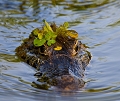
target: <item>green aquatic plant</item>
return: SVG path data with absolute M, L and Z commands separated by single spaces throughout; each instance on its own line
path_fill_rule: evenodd
M 35 46 L 41 46 L 45 44 L 46 42 L 48 46 L 50 46 L 56 42 L 55 39 L 57 36 L 48 23 L 44 20 L 45 25 L 42 30 L 41 30 L 37 28 L 33 30 L 33 34 L 37 36 L 34 40 L 34 42 L 33 42 Z
M 56 27 L 56 29 L 54 32 L 51 26 L 44 20 L 43 21 L 45 25 L 44 26 L 42 30 L 41 28 L 41 30 L 37 28 L 32 31 L 32 32 L 36 37 L 33 42 L 35 46 L 39 47 L 40 46 L 44 45 L 45 44 L 49 46 L 51 46 L 51 45 L 56 43 L 56 37 L 60 35 L 67 36 L 69 36 L 73 38 L 77 38 L 78 36 L 78 34 L 76 33 L 72 33 L 72 31 L 66 29 L 70 26 L 69 25 L 68 22 L 64 22 L 64 24 L 59 26 L 60 27 Z M 57 46 L 53 49 L 56 50 L 60 50 L 63 48 L 61 46 Z

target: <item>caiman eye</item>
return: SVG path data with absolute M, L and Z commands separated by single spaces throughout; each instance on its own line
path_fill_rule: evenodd
M 75 41 L 74 46 L 74 51 L 77 53 L 79 49 L 78 42 L 79 41 Z
M 75 51 L 78 52 L 78 44 L 75 48 Z

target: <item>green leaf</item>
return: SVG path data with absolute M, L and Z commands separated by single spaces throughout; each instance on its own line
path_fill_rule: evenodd
M 67 29 L 69 27 L 69 23 L 68 22 L 64 22 L 63 26 Z
M 41 39 L 43 38 L 43 33 L 38 33 L 38 38 Z
M 53 32 L 52 28 L 51 27 L 46 21 L 47 20 L 43 20 L 44 24 L 45 22 L 44 31 L 49 32 L 49 31 Z
M 45 39 L 47 40 L 54 39 L 58 36 L 53 32 L 49 32 L 45 34 Z
M 51 32 L 49 32 L 45 34 L 45 38 L 46 40 L 50 40 L 51 38 Z
M 51 32 L 50 35 L 52 38 L 56 38 L 58 36 L 53 32 Z
M 64 23 L 64 24 L 60 26 L 56 29 L 56 33 L 59 34 L 65 35 L 68 27 L 69 27 L 69 23 L 67 22 Z
M 47 41 L 47 45 L 50 46 L 56 42 L 56 41 L 52 39 L 52 40 Z
M 54 44 L 56 41 L 52 39 L 51 41 L 50 39 L 51 44 Z
M 37 28 L 32 31 L 32 32 L 36 37 L 38 35 L 39 31 L 39 29 Z
M 38 38 L 34 39 L 34 42 L 33 42 L 35 46 L 40 46 L 45 45 L 43 44 L 47 41 L 44 39 L 39 39 Z
M 72 38 L 78 38 L 78 33 L 76 31 L 72 30 L 68 30 L 66 33 L 66 35 L 70 36 Z
M 58 36 L 54 34 L 52 37 L 53 39 L 57 37 Z

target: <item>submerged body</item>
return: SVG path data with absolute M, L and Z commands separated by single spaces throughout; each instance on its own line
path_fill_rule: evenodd
M 35 38 L 36 37 L 32 34 L 31 34 L 28 39 L 26 39 L 22 45 L 16 48 L 16 52 L 17 56 L 21 58 L 22 60 L 38 70 L 40 72 L 38 72 L 34 75 L 38 76 L 38 81 L 42 83 L 39 85 L 45 85 L 45 84 L 50 86 L 54 86 L 57 90 L 63 90 L 68 91 L 73 90 L 77 90 L 82 87 L 84 86 L 84 82 L 82 79 L 83 75 L 84 77 L 84 72 L 85 68 L 88 64 L 91 58 L 91 56 L 88 51 L 86 51 L 84 46 L 81 42 L 74 38 L 58 35 L 58 37 L 56 39 L 56 43 L 48 47 L 49 46 L 45 45 L 38 47 L 34 46 L 33 41 Z M 60 50 L 55 50 L 56 46 L 62 46 L 62 49 Z M 78 33 L 73 30 L 68 30 L 72 33 Z

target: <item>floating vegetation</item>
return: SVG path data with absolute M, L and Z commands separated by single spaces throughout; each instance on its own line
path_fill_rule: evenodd
M 53 29 L 46 20 L 43 20 L 44 24 L 45 24 L 42 29 L 37 28 L 32 31 L 32 32 L 35 37 L 34 42 L 33 40 L 34 46 L 38 47 L 44 45 L 50 46 L 56 43 L 56 37 L 60 37 L 58 36 L 60 35 L 64 37 L 67 37 L 65 36 L 70 37 L 75 39 L 78 38 L 78 33 L 74 32 L 74 30 L 68 30 L 69 25 L 68 22 L 64 22 L 64 24 L 59 26 L 60 27 L 55 27 L 54 31 Z M 57 46 L 53 49 L 56 50 L 60 50 L 63 48 L 61 46 Z

